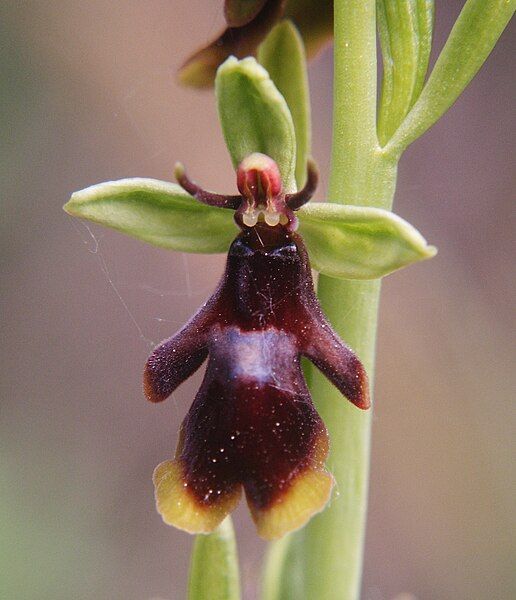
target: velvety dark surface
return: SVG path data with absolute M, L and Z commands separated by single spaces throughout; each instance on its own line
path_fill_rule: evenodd
M 215 293 L 182 330 L 159 346 L 150 357 L 145 370 L 144 385 L 148 398 L 154 402 L 163 400 L 209 356 L 205 377 L 193 404 L 184 421 L 177 455 L 184 467 L 185 481 L 200 503 L 216 502 L 242 482 L 250 500 L 260 509 L 268 506 L 285 492 L 297 474 L 312 462 L 317 440 L 326 435 L 326 430 L 312 403 L 300 366 L 301 354 L 311 358 L 358 407 L 366 408 L 369 404 L 366 376 L 358 359 L 338 338 L 324 318 L 314 292 L 308 257 L 300 236 L 279 225 L 273 228 L 261 223 L 251 228 L 245 228 L 230 247 L 225 274 Z
M 325 428 L 315 410 L 307 391 L 276 388 L 269 384 L 257 384 L 254 380 L 229 384 L 208 377 L 202 387 L 183 424 L 184 444 L 178 450 L 178 455 L 185 469 L 185 480 L 200 502 L 205 503 L 218 500 L 219 495 L 233 490 L 235 485 L 242 483 L 249 499 L 260 509 L 266 508 L 280 497 L 287 490 L 294 477 L 312 462 L 317 438 L 326 434 Z

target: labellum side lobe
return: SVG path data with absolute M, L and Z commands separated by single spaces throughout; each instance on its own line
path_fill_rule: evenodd
M 181 166 L 175 168 L 178 182 L 201 202 L 235 210 L 235 220 L 242 230 L 230 247 L 224 276 L 212 297 L 178 333 L 158 346 L 148 360 L 144 375 L 145 395 L 153 402 L 163 401 L 208 358 L 204 380 L 183 423 L 175 459 L 159 464 L 154 475 L 158 509 L 166 523 L 193 533 L 209 533 L 237 506 L 243 489 L 259 534 L 266 539 L 277 538 L 305 524 L 312 515 L 323 509 L 330 496 L 334 478 L 323 467 L 328 451 L 328 438 L 325 426 L 314 407 L 301 370 L 301 356 L 308 357 L 358 408 L 369 408 L 367 378 L 359 359 L 338 337 L 323 315 L 314 291 L 308 257 L 301 237 L 295 233 L 297 222 L 294 212 L 311 197 L 318 177 L 314 165 L 309 165 L 309 177 L 305 188 L 296 194 L 283 194 L 277 165 L 266 155 L 253 154 L 242 161 L 237 173 L 240 196 L 223 196 L 204 191 L 188 179 Z

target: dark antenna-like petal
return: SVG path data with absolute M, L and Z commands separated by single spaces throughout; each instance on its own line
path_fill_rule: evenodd
M 225 195 L 209 192 L 199 187 L 197 184 L 190 180 L 185 171 L 184 166 L 180 163 L 176 163 L 174 170 L 174 174 L 180 186 L 186 191 L 202 203 L 219 208 L 224 208 L 236 210 L 240 205 L 243 198 L 239 195 Z
M 286 195 L 285 198 L 286 205 L 293 210 L 297 210 L 311 199 L 314 193 L 318 183 L 319 177 L 318 169 L 315 162 L 311 159 L 309 159 L 307 165 L 307 180 L 303 189 L 295 193 Z

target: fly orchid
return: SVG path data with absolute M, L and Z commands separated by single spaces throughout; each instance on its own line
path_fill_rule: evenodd
M 325 318 L 314 292 L 310 266 L 328 277 L 363 280 L 379 278 L 412 263 L 432 257 L 436 252 L 416 229 L 395 214 L 378 208 L 309 201 L 318 181 L 315 165 L 307 160 L 307 117 L 293 119 L 288 105 L 265 70 L 253 58 L 229 59 L 218 70 L 215 90 L 223 133 L 237 176 L 238 195 L 221 195 L 203 190 L 188 178 L 181 164 L 175 167 L 178 184 L 147 178 L 132 178 L 96 184 L 74 193 L 64 208 L 68 213 L 114 229 L 151 244 L 181 252 L 228 253 L 226 270 L 215 293 L 183 329 L 157 347 L 148 360 L 144 377 L 145 394 L 153 403 L 164 400 L 208 359 L 206 375 L 183 424 L 175 458 L 159 465 L 154 475 L 158 510 L 166 522 L 191 532 L 210 532 L 234 509 L 243 489 L 260 535 L 271 540 L 302 526 L 327 503 L 334 480 L 323 465 L 328 452 L 327 431 L 312 403 L 300 366 L 301 356 L 310 359 L 354 405 L 365 410 L 369 405 L 367 378 L 357 357 L 342 343 Z M 292 27 L 281 26 L 265 53 L 273 57 L 275 44 L 282 40 L 301 50 Z M 289 97 L 293 103 L 304 97 L 301 85 Z
M 144 392 L 151 402 L 164 400 L 208 358 L 204 380 L 183 423 L 175 458 L 159 464 L 154 473 L 157 507 L 165 522 L 192 533 L 211 533 L 237 505 L 243 489 L 260 537 L 274 539 L 304 525 L 312 515 L 322 510 L 330 497 L 334 479 L 323 465 L 329 449 L 326 428 L 315 409 L 301 370 L 301 357 L 309 358 L 352 403 L 364 410 L 370 406 L 366 373 L 356 355 L 341 341 L 324 316 L 315 295 L 308 256 L 297 228 L 296 210 L 309 200 L 318 182 L 315 164 L 309 163 L 307 185 L 299 192 L 285 195 L 277 163 L 264 154 L 254 153 L 243 160 L 237 169 L 238 196 L 226 196 L 204 191 L 189 179 L 179 164 L 175 174 L 180 185 L 202 203 L 235 210 L 234 218 L 241 230 L 229 249 L 226 270 L 213 296 L 180 331 L 157 347 L 147 361 L 144 376 Z

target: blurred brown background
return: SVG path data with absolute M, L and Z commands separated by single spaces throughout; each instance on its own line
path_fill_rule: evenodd
M 153 343 L 173 333 L 210 294 L 223 268 L 223 256 L 188 256 L 155 249 L 110 231 L 72 220 L 60 208 L 73 191 L 99 181 L 137 175 L 171 180 L 173 163 L 180 158 L 204 186 L 234 193 L 233 175 L 218 126 L 212 94 L 179 88 L 173 74 L 186 55 L 213 36 L 221 26 L 221 2 L 204 0 L 36 1 L 3 2 L 0 10 L 1 126 L 1 289 L 2 315 L 0 445 L 0 597 L 9 600 L 174 600 L 184 598 L 192 537 L 163 525 L 154 510 L 151 475 L 154 465 L 173 454 L 178 427 L 200 381 L 199 373 L 162 406 L 147 405 L 141 394 L 141 369 Z M 395 209 L 440 248 L 436 259 L 391 276 L 385 281 L 379 338 L 371 495 L 362 599 L 389 600 L 405 592 L 423 600 L 514 599 L 513 451 L 514 413 L 511 404 L 513 344 L 514 253 L 513 238 L 513 126 L 515 27 L 506 32 L 477 78 L 446 116 L 406 153 L 401 165 Z M 310 66 L 314 118 L 314 154 L 327 177 L 331 118 L 331 52 L 328 48 Z M 256 536 L 245 508 L 236 513 L 245 599 L 255 599 L 264 544 Z M 437 2 L 435 51 L 440 48 L 463 1 Z M 325 180 L 317 197 L 324 198 Z

